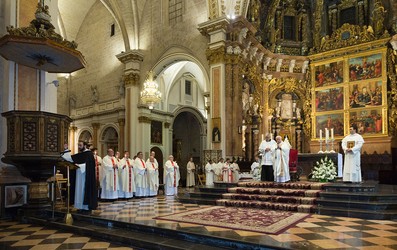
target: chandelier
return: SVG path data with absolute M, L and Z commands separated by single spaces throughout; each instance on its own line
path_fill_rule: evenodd
M 161 101 L 161 93 L 158 89 L 158 85 L 153 79 L 153 73 L 154 72 L 150 71 L 146 80 L 144 83 L 144 87 L 140 94 L 141 94 L 141 99 L 142 103 L 147 104 L 149 108 L 149 109 L 153 109 L 153 106 Z

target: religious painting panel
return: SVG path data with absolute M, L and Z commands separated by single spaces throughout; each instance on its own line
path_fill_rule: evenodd
M 336 61 L 338 62 L 333 62 L 316 66 L 315 69 L 315 87 L 320 87 L 327 86 L 340 83 L 343 83 L 343 69 L 344 65 L 343 61 Z
M 219 118 L 212 118 L 212 132 L 211 134 L 212 138 L 212 142 L 221 142 L 221 119 Z
M 151 143 L 154 144 L 162 144 L 162 122 L 160 121 L 153 121 L 152 119 L 151 124 Z
M 382 81 L 371 81 L 367 82 L 363 82 L 351 84 L 349 86 L 349 104 L 350 108 L 362 108 L 367 107 L 380 106 L 383 104 L 382 91 Z
M 353 81 L 363 80 L 377 78 L 382 77 L 382 67 L 384 67 L 382 64 L 382 55 L 383 54 L 380 53 L 371 55 L 367 56 L 364 56 L 352 58 L 349 59 L 349 78 L 350 82 Z
M 315 108 L 316 112 L 330 111 L 337 110 L 343 110 L 344 106 L 344 89 L 343 87 L 339 87 L 337 88 L 332 88 L 323 90 L 319 90 L 315 92 Z
M 325 130 L 326 127 L 329 130 L 334 129 L 334 136 L 336 137 L 340 137 L 344 136 L 344 116 L 343 112 L 339 113 L 327 114 L 316 116 L 315 129 L 315 137 L 318 138 L 320 137 L 320 130 Z
M 25 185 L 16 185 L 14 186 L 6 186 L 5 189 L 5 208 L 22 206 L 23 205 L 27 203 L 27 186 Z
M 380 108 L 376 109 L 366 109 L 350 112 L 350 125 L 352 124 L 356 124 L 358 128 L 358 133 L 362 135 L 369 135 L 382 134 L 383 132 L 383 123 L 384 123 L 382 114 L 382 110 L 383 109 Z

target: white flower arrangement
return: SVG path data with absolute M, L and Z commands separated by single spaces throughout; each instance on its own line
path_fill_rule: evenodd
M 316 166 L 313 169 L 311 173 L 313 179 L 315 179 L 318 181 L 324 180 L 326 181 L 330 181 L 334 180 L 337 176 L 337 174 L 336 167 L 334 163 L 330 158 L 326 157 L 316 162 Z

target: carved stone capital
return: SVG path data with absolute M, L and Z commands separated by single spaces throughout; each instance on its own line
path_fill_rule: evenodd
M 119 118 L 118 121 L 119 126 L 124 126 L 125 124 L 125 118 Z
M 132 62 L 141 63 L 143 60 L 143 55 L 140 51 L 136 50 L 132 50 L 125 52 L 121 52 L 121 53 L 116 55 L 116 56 L 122 63 L 126 64 Z
M 131 86 L 138 85 L 140 80 L 140 75 L 137 73 L 128 73 L 130 74 L 125 74 L 122 76 L 122 80 L 127 88 L 128 85 L 129 86 Z
M 167 122 L 164 122 L 164 128 L 168 129 L 169 128 L 170 128 L 171 123 Z
M 91 124 L 94 130 L 98 130 L 100 127 L 100 123 L 93 123 Z
M 198 29 L 202 35 L 207 36 L 212 35 L 210 34 L 216 31 L 222 30 L 226 31 L 227 27 L 229 26 L 230 22 L 226 17 L 221 17 L 216 19 L 215 19 L 202 23 L 198 25 Z
M 142 123 L 151 123 L 151 119 L 149 117 L 145 116 L 139 116 L 138 119 L 139 122 Z

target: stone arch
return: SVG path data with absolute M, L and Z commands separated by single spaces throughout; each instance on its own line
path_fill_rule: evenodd
M 108 148 L 113 148 L 115 152 L 118 151 L 119 132 L 117 127 L 111 125 L 107 125 L 109 126 L 104 127 L 101 132 L 100 141 L 102 149 L 101 151 L 105 153 Z
M 206 129 L 207 123 L 207 119 L 203 116 L 201 112 L 195 108 L 193 107 L 185 106 L 176 110 L 173 114 L 174 117 L 171 123 L 171 126 L 172 128 L 176 117 L 180 114 L 184 112 L 188 112 L 190 113 L 196 118 L 200 125 L 200 135 L 204 135 L 207 133 Z
M 85 128 L 79 131 L 81 132 L 78 135 L 78 141 L 85 141 L 89 143 L 91 145 L 93 141 L 93 134 L 91 130 L 87 128 Z

